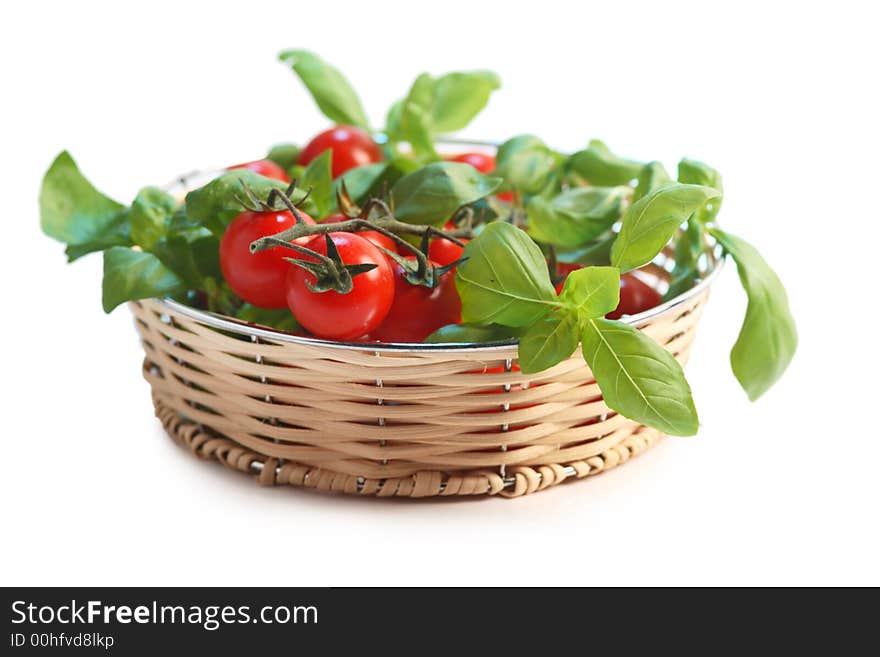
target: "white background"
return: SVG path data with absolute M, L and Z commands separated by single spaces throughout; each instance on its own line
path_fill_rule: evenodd
M 880 248 L 877 22 L 864 3 L 728 3 L 665 3 L 455 2 L 261 3 L 240 3 L 17 3 L 7 8 L 0 30 L 3 88 L 0 165 L 4 209 L 2 359 L 1 584 L 258 584 L 880 584 L 878 553 L 878 290 L 874 260 Z M 608 474 L 514 501 L 388 502 L 257 487 L 249 478 L 197 461 L 162 435 L 140 373 L 141 352 L 126 309 L 105 317 L 100 308 L 100 256 L 65 265 L 62 246 L 40 235 L 36 202 L 41 175 L 58 151 L 67 147 L 96 186 L 126 203 L 141 185 L 165 182 L 181 170 L 258 158 L 275 141 L 303 141 L 326 124 L 294 76 L 274 59 L 284 47 L 307 47 L 323 54 L 354 80 L 375 123 L 418 72 L 486 67 L 501 73 L 505 85 L 467 134 L 490 139 L 533 131 L 558 148 L 575 149 L 594 136 L 632 158 L 664 160 L 671 169 L 682 155 L 709 161 L 724 173 L 726 193 L 721 222 L 756 243 L 787 283 L 802 342 L 785 380 L 756 404 L 749 404 L 728 369 L 728 355 L 746 303 L 731 266 L 717 284 L 687 370 L 704 425 L 698 437 L 666 439 L 642 457 Z

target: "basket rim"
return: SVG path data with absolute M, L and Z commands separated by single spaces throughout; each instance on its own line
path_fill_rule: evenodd
M 224 315 L 197 309 L 169 298 L 158 298 L 153 301 L 169 310 L 213 328 L 248 336 L 301 345 L 335 349 L 398 353 L 489 352 L 507 350 L 519 344 L 517 339 L 485 343 L 462 343 L 458 342 L 436 343 L 384 343 L 335 341 L 295 335 L 291 333 L 242 321 Z M 688 290 L 670 300 L 641 313 L 625 317 L 619 320 L 627 324 L 638 326 L 669 313 L 709 288 L 723 268 L 726 258 L 720 251 L 720 247 L 716 244 L 714 266 L 700 281 Z

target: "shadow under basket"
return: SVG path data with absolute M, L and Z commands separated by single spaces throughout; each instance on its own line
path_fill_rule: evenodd
M 516 345 L 389 345 L 337 343 L 302 337 L 193 309 L 172 301 L 156 299 L 130 303 L 146 354 L 143 371 L 151 386 L 156 412 L 168 433 L 198 456 L 254 476 L 261 485 L 281 484 L 356 495 L 414 497 L 478 495 L 520 496 L 611 469 L 642 453 L 662 437 L 662 433 L 612 412 L 605 404 L 591 372 L 578 350 L 571 358 L 544 372 L 527 376 L 518 371 Z M 626 319 L 673 353 L 683 365 L 687 360 L 698 323 L 720 261 L 715 250 L 706 252 L 704 278 L 686 293 L 647 312 Z M 660 261 L 639 274 L 662 291 L 667 286 L 668 274 Z

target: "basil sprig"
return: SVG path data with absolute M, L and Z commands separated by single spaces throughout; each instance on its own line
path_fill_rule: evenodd
M 395 103 L 389 111 L 386 123 L 386 132 L 392 144 L 404 141 L 409 143 L 416 157 L 424 162 L 440 159 L 434 145 L 435 136 L 463 129 L 486 105 L 492 92 L 500 88 L 500 78 L 492 71 L 469 71 L 465 72 L 453 72 L 437 77 L 424 73 L 417 77 L 405 98 Z
M 212 310 L 232 315 L 244 310 L 242 303 L 224 283 L 219 263 L 219 244 L 225 227 L 243 209 L 238 199 L 242 194 L 242 180 L 259 194 L 284 185 L 246 170 L 226 172 L 203 187 L 188 194 L 185 204 L 157 187 L 142 188 L 128 208 L 114 201 L 94 188 L 82 174 L 69 154 L 63 151 L 53 162 L 44 177 L 40 194 L 41 227 L 46 234 L 66 244 L 66 250 L 71 260 L 91 252 L 103 251 L 102 306 L 107 313 L 126 301 L 171 296 L 188 302 L 195 295 Z M 330 184 L 328 171 L 324 182 L 318 183 L 321 174 L 314 175 L 315 187 Z M 327 196 L 319 189 L 314 202 Z M 303 198 L 304 192 L 297 189 L 293 198 Z
M 526 375 L 550 368 L 570 357 L 581 342 L 585 360 L 591 368 L 609 407 L 627 417 L 675 435 L 692 435 L 698 429 L 698 421 L 689 386 L 679 363 L 664 349 L 640 331 L 625 323 L 604 319 L 604 315 L 616 308 L 619 301 L 619 270 L 613 267 L 587 267 L 570 273 L 559 296 L 555 295 L 543 252 L 522 230 L 504 222 L 493 222 L 464 248 L 465 261 L 458 267 L 456 282 L 462 301 L 462 317 L 467 322 L 525 328 L 519 343 L 519 366 Z

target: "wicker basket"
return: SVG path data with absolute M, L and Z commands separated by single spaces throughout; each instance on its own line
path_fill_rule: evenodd
M 151 385 L 156 412 L 169 434 L 197 455 L 255 476 L 262 485 L 284 484 L 362 495 L 419 497 L 498 494 L 512 498 L 608 470 L 643 452 L 661 438 L 660 432 L 615 414 L 606 407 L 590 370 L 579 354 L 542 373 L 527 376 L 517 371 L 517 345 L 375 345 L 336 343 L 301 337 L 199 311 L 166 299 L 130 303 L 145 350 L 144 375 Z M 685 364 L 719 259 L 712 251 L 706 253 L 706 277 L 687 293 L 655 309 L 629 319 Z M 649 270 L 659 287 L 668 276 L 660 263 Z
M 622 417 L 606 407 L 591 372 L 578 351 L 571 359 L 536 375 L 524 375 L 518 371 L 516 343 L 485 345 L 371 344 L 339 343 L 301 337 L 191 308 L 172 301 L 153 299 L 130 304 L 146 354 L 142 372 L 151 385 L 156 412 L 168 433 L 201 458 L 214 459 L 235 470 L 252 474 L 264 485 L 284 484 L 337 492 L 382 497 L 497 495 L 515 497 L 608 470 L 643 452 L 663 436 L 658 431 Z M 717 246 L 708 243 L 700 264 L 702 280 L 685 294 L 628 320 L 670 351 L 685 364 L 710 287 L 724 260 Z M 668 285 L 671 252 L 667 250 L 643 271 L 646 280 L 662 292 Z M 179 195 L 212 179 L 219 171 L 206 169 L 181 176 L 166 188 Z M 469 148 L 495 150 L 491 144 L 468 142 Z

